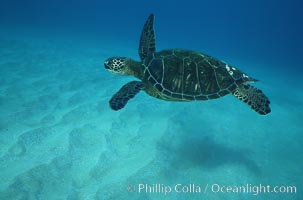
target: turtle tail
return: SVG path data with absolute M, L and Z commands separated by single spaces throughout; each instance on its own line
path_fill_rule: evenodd
M 232 94 L 240 100 L 242 101 L 251 107 L 253 110 L 262 115 L 265 115 L 271 112 L 271 110 L 269 106 L 270 102 L 269 100 L 262 91 L 250 85 L 241 85 L 241 86 L 235 89 Z

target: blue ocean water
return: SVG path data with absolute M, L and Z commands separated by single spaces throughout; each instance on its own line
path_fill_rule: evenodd
M 302 2 L 298 0 L 234 1 L 194 1 L 141 1 L 135 0 L 89 1 L 30 0 L 26 1 L 2 0 L 0 6 L 0 199 L 51 199 L 85 200 L 96 199 L 240 199 L 302 199 L 302 172 L 303 167 L 302 152 L 303 84 L 301 80 L 303 51 Z M 141 92 L 120 111 L 110 110 L 108 103 L 113 94 L 125 84 L 136 78 L 114 75 L 105 70 L 103 64 L 109 56 L 126 56 L 138 60 L 138 44 L 143 24 L 150 13 L 155 13 L 156 49 L 181 48 L 200 51 L 230 63 L 260 81 L 254 84 L 270 98 L 272 112 L 265 116 L 259 115 L 231 95 L 210 101 L 183 103 L 160 101 Z

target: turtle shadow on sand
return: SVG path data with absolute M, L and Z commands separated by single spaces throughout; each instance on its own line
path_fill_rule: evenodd
M 169 159 L 170 164 L 176 168 L 182 169 L 200 166 L 204 168 L 212 169 L 224 166 L 225 165 L 242 166 L 251 172 L 255 174 L 260 174 L 261 171 L 257 164 L 250 157 L 253 152 L 249 149 L 239 149 L 215 142 L 212 138 L 208 136 L 204 137 L 196 137 L 198 136 L 188 137 L 188 134 L 187 137 L 182 137 L 178 143 L 172 146 L 168 146 L 164 147 L 164 143 L 159 144 L 161 149 L 165 151 L 168 151 L 170 155 L 168 161 Z

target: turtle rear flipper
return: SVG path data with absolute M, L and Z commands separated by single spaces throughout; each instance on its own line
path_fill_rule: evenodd
M 262 115 L 265 115 L 271 112 L 271 110 L 269 106 L 270 102 L 269 100 L 262 91 L 250 85 L 243 85 L 237 88 L 236 88 L 233 94 L 236 97 L 240 100 L 247 104 L 254 110 L 258 113 Z
M 144 84 L 142 82 L 138 81 L 133 81 L 124 85 L 111 99 L 109 103 L 111 108 L 114 110 L 119 110 L 123 108 L 131 98 L 132 98 L 144 88 Z

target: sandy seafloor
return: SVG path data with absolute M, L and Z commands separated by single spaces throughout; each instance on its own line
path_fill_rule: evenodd
M 138 58 L 135 43 L 132 47 L 119 45 L 112 41 L 78 41 L 59 39 L 27 38 L 5 35 L 0 40 L 0 200 L 48 199 L 52 200 L 129 199 L 266 199 L 303 200 L 302 187 L 303 161 L 302 156 L 303 130 L 302 125 L 303 95 L 302 84 L 294 72 L 274 70 L 276 66 L 265 66 L 261 63 L 243 63 L 239 68 L 261 81 L 255 84 L 267 94 L 271 101 L 272 113 L 266 116 L 259 115 L 251 110 L 247 106 L 230 95 L 217 100 L 201 102 L 183 103 L 165 102 L 150 97 L 142 92 L 122 110 L 117 112 L 111 110 L 108 105 L 109 99 L 121 86 L 134 78 L 113 75 L 104 70 L 103 63 L 108 56 L 123 55 Z M 227 194 L 210 192 L 211 184 L 238 186 L 249 184 L 254 185 L 297 186 L 297 194 L 273 194 L 233 193 Z M 173 187 L 177 184 L 187 185 L 191 183 L 201 187 L 201 193 L 180 193 L 172 192 L 166 195 L 162 193 L 138 193 L 138 186 L 140 184 L 162 184 Z M 128 186 L 134 186 L 135 191 L 129 193 Z M 204 187 L 208 184 L 208 189 L 204 194 Z

